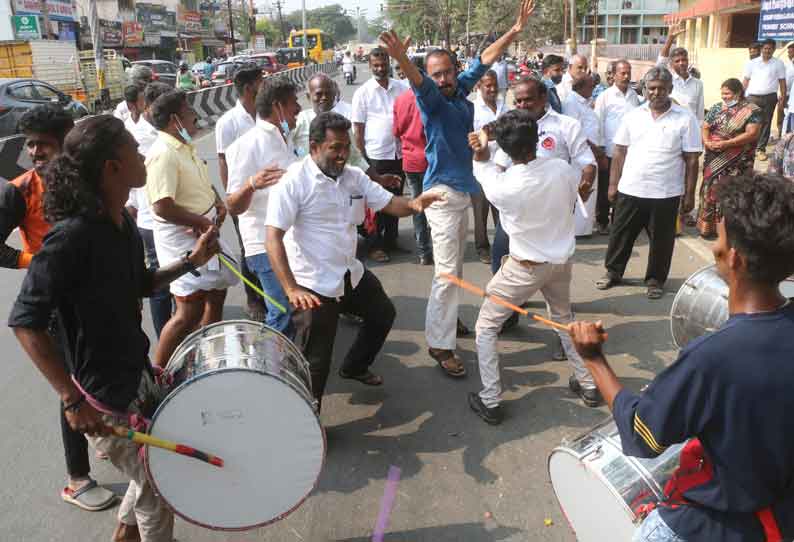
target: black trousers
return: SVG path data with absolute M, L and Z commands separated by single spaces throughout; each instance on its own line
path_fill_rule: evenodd
M 387 251 L 394 249 L 397 245 L 399 218 L 379 211 L 376 215 L 377 230 L 371 241 L 371 249 L 381 249 Z M 391 174 L 399 176 L 401 180 L 399 188 L 387 188 L 388 191 L 400 197 L 403 193 L 405 182 L 405 176 L 402 167 L 402 161 L 398 159 L 392 160 L 380 160 L 370 159 L 369 162 L 373 169 L 379 174 Z
M 777 103 L 778 97 L 776 93 L 764 95 L 754 95 L 748 96 L 748 100 L 758 106 L 761 110 L 761 129 L 757 145 L 758 151 L 765 151 L 770 134 L 771 128 L 771 123 Z
M 605 172 L 599 169 L 598 174 L 598 183 L 596 205 L 596 223 L 603 226 L 609 225 L 610 219 L 610 211 L 611 205 L 608 198 L 609 179 L 612 159 L 607 157 L 608 165 Z
M 307 358 L 310 368 L 313 396 L 321 402 L 331 365 L 338 322 L 339 313 L 351 313 L 363 318 L 363 323 L 342 365 L 343 372 L 353 375 L 360 375 L 366 372 L 381 349 L 392 327 L 396 314 L 394 306 L 376 276 L 366 269 L 360 281 L 354 289 L 351 284 L 349 271 L 345 276 L 344 295 L 339 300 L 318 295 L 323 303 L 320 307 L 309 310 L 296 310 L 292 315 L 292 322 L 295 328 L 295 342 Z
M 249 269 L 246 263 L 245 251 L 239 227 L 239 221 L 237 216 L 232 216 L 233 225 L 239 244 L 241 252 L 240 267 L 240 271 L 243 276 L 254 284 L 261 288 L 260 282 L 256 274 Z M 243 285 L 246 293 L 247 303 L 250 305 L 257 305 L 265 306 L 263 298 L 254 290 L 250 286 L 244 282 Z
M 490 250 L 490 244 L 487 229 L 487 222 L 490 209 L 496 222 L 497 209 L 490 204 L 481 189 L 479 192 L 471 195 L 474 223 L 475 247 L 478 250 L 483 249 Z
M 649 237 L 649 253 L 645 281 L 656 280 L 661 286 L 665 282 L 669 274 L 673 252 L 680 197 L 660 199 L 642 198 L 627 195 L 619 192 L 616 199 L 605 264 L 608 274 L 613 277 L 622 278 L 638 234 L 644 229 Z

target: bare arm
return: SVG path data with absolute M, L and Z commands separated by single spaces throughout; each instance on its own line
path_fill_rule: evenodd
M 219 169 L 221 181 L 224 191 L 227 190 L 228 178 L 228 166 L 226 161 L 225 154 L 221 153 L 218 153 L 219 165 Z
M 627 151 L 627 146 L 615 144 L 611 166 L 609 184 L 609 201 L 614 202 L 617 194 L 618 185 L 621 178 Z
M 744 77 L 743 81 L 743 85 L 745 92 L 749 84 L 750 80 L 748 77 Z
M 596 168 L 594 165 L 590 164 L 583 169 L 582 171 L 579 188 L 579 193 L 583 201 L 587 201 L 593 190 L 593 186 L 596 176 Z
M 444 199 L 442 194 L 430 192 L 425 192 L 416 198 L 410 199 L 405 197 L 397 196 L 392 197 L 390 201 L 381 211 L 394 216 L 403 217 L 424 212 L 422 211 L 436 201 L 440 201 Z
M 232 215 L 236 216 L 241 214 L 248 210 L 252 201 L 256 191 L 269 187 L 277 183 L 285 171 L 276 166 L 272 165 L 265 168 L 256 174 L 248 178 L 241 188 L 226 197 L 226 205 L 228 210 Z
M 482 52 L 480 59 L 483 64 L 489 65 L 494 63 L 501 56 L 504 51 L 515 39 L 523 30 L 529 17 L 534 10 L 535 4 L 535 0 L 523 0 L 520 6 L 515 23 L 511 29 L 494 42 Z
M 203 266 L 211 258 L 219 252 L 219 232 L 216 226 L 212 226 L 199 237 L 190 254 L 187 259 L 192 266 L 196 268 Z M 189 271 L 180 260 L 164 267 L 160 267 L 157 271 L 154 272 L 152 283 L 152 291 L 158 291 Z
M 272 226 L 267 226 L 266 242 L 267 254 L 274 272 L 293 306 L 298 309 L 307 310 L 321 306 L 321 301 L 317 296 L 308 290 L 298 285 L 290 268 L 283 240 L 286 231 Z
M 174 224 L 193 228 L 201 231 L 205 230 L 213 225 L 211 221 L 205 217 L 188 211 L 174 202 L 173 198 L 165 198 L 153 203 L 152 207 L 156 215 L 168 222 Z
M 365 146 L 365 123 L 353 123 L 354 130 L 355 144 L 364 159 L 368 160 L 366 155 Z
M 668 27 L 668 35 L 663 47 L 661 51 L 659 56 L 662 57 L 669 58 L 670 51 L 672 47 L 673 43 L 678 36 L 686 32 L 686 28 L 678 23 L 674 23 Z
M 681 207 L 683 214 L 688 213 L 694 209 L 695 203 L 695 191 L 699 170 L 699 159 L 700 153 L 694 152 L 683 152 L 685 164 L 685 189 L 684 200 Z
M 400 69 L 414 88 L 421 86 L 423 80 L 423 76 L 416 66 L 409 59 L 407 55 L 407 50 L 411 40 L 410 36 L 406 37 L 405 40 L 401 40 L 393 30 L 381 34 L 379 38 L 388 51 L 389 55 L 397 61 Z
M 601 321 L 595 323 L 585 322 L 574 322 L 569 326 L 571 338 L 577 351 L 585 363 L 608 406 L 612 411 L 614 400 L 623 387 L 618 380 L 614 372 L 609 365 L 602 351 L 602 346 L 605 341 L 605 334 Z
M 737 136 L 723 142 L 722 145 L 728 147 L 737 147 L 756 142 L 760 133 L 760 124 L 755 123 L 747 125 L 744 132 Z

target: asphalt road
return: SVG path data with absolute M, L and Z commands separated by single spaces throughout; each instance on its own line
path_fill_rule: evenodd
M 501 340 L 506 419 L 501 426 L 487 426 L 467 408 L 466 393 L 480 388 L 473 337 L 459 339 L 459 350 L 470 374 L 464 381 L 446 378 L 427 354 L 423 331 L 425 309 L 433 268 L 416 266 L 408 253 L 385 265 L 370 265 L 397 306 L 397 321 L 374 368 L 385 377 L 386 385 L 376 390 L 338 379 L 332 370 L 322 415 L 330 446 L 319 486 L 299 509 L 279 523 L 253 532 L 234 534 L 208 531 L 177 520 L 176 537 L 181 541 L 311 541 L 364 542 L 371 539 L 390 465 L 399 467 L 402 473 L 385 541 L 572 541 L 574 537 L 558 507 L 546 470 L 547 455 L 564 439 L 577 436 L 608 416 L 606 408 L 593 409 L 583 406 L 567 389 L 569 365 L 551 360 L 552 331 L 524 320 Z M 2 328 L 0 334 L 5 370 L 0 373 L 0 481 L 0 539 L 11 541 L 109 541 L 117 509 L 97 513 L 83 512 L 59 499 L 65 476 L 55 394 L 19 347 L 10 330 Z M 710 262 L 707 247 L 690 237 L 678 242 L 665 298 L 648 302 L 641 284 L 647 253 L 646 240 L 639 240 L 626 275 L 630 285 L 605 292 L 594 289 L 593 282 L 602 275 L 606 237 L 596 237 L 578 242 L 574 269 L 573 298 L 578 319 L 602 319 L 610 332 L 606 352 L 623 384 L 637 391 L 675 358 L 668 317 L 675 292 L 689 274 Z M 0 269 L 0 304 L 9 310 L 22 280 L 22 272 Z M 477 260 L 471 231 L 464 273 L 467 279 L 484 286 L 490 276 L 489 268 Z M 122 494 L 126 486 L 121 476 L 108 463 L 92 459 L 93 477 Z M 201 156 L 208 161 L 215 183 L 219 186 L 212 133 L 197 140 Z M 225 312 L 227 318 L 242 317 L 243 291 L 239 286 L 230 291 Z M 466 294 L 461 310 L 463 320 L 473 328 L 480 300 Z M 336 348 L 337 360 L 346 352 L 355 329 L 341 323 Z M 401 220 L 400 244 L 408 249 L 414 246 L 410 219 Z M 347 101 L 356 87 L 342 85 Z M 148 310 L 144 329 L 153 336 Z M 227 226 L 223 236 L 235 246 Z M 368 74 L 359 66 L 359 83 Z M 539 299 L 532 307 L 540 311 L 544 307 Z

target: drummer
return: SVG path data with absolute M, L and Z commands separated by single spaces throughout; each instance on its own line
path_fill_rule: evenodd
M 44 213 L 48 222 L 55 225 L 32 261 L 8 321 L 19 342 L 58 394 L 64 406 L 65 418 L 72 428 L 88 435 L 90 445 L 107 455 L 112 463 L 131 480 L 119 512 L 113 541 L 172 542 L 173 516 L 148 482 L 138 455 L 139 446 L 127 440 L 108 436 L 110 424 L 127 425 L 130 413 L 150 416 L 162 394 L 148 361 L 149 342 L 141 327 L 140 300 L 185 273 L 206 263 L 218 248 L 216 227 L 210 227 L 197 241 L 188 257 L 155 271 L 145 269 L 143 245 L 134 221 L 124 209 L 131 188 L 144 186 L 147 174 L 136 142 L 121 120 L 107 114 L 82 120 L 66 137 L 62 153 L 45 170 Z M 55 312 L 63 354 L 59 354 L 53 338 L 46 332 L 51 313 Z
M 369 370 L 390 331 L 395 315 L 394 307 L 378 279 L 355 258 L 357 239 L 356 226 L 363 221 L 365 207 L 400 217 L 420 213 L 432 203 L 444 199 L 440 194 L 426 193 L 414 199 L 393 195 L 372 180 L 359 168 L 345 165 L 351 153 L 350 121 L 338 113 L 325 112 L 317 115 L 309 127 L 310 155 L 290 167 L 270 194 L 267 213 L 267 253 L 276 276 L 295 310 L 291 317 L 295 332 L 295 341 L 310 363 L 313 396 L 321 402 L 330 368 L 340 311 L 362 317 L 363 324 L 339 371 L 340 378 L 356 380 L 368 386 L 381 386 L 384 380 Z
M 642 457 L 656 457 L 668 446 L 692 438 L 681 453 L 681 466 L 664 491 L 669 497 L 647 516 L 635 534 L 634 541 L 752 542 L 793 539 L 794 535 L 794 435 L 788 417 L 794 410 L 794 363 L 794 305 L 779 292 L 779 283 L 794 272 L 794 184 L 780 176 L 760 175 L 728 178 L 718 195 L 724 218 L 718 225 L 718 238 L 712 249 L 718 273 L 729 285 L 729 319 L 719 330 L 688 343 L 675 363 L 659 374 L 641 396 L 623 388 L 602 353 L 603 331 L 601 323 L 579 322 L 572 324 L 571 337 L 613 412 L 625 454 Z

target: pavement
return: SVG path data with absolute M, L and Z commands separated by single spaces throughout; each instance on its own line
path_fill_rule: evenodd
M 555 332 L 522 318 L 521 325 L 503 336 L 500 343 L 506 417 L 502 426 L 487 426 L 467 407 L 467 392 L 480 389 L 473 335 L 459 340 L 459 351 L 470 373 L 464 381 L 447 378 L 427 354 L 423 331 L 425 310 L 433 268 L 416 265 L 412 254 L 402 254 L 386 265 L 367 264 L 382 282 L 398 310 L 395 325 L 374 368 L 386 381 L 382 388 L 370 388 L 338 378 L 332 369 L 322 414 L 329 446 L 320 484 L 302 506 L 283 521 L 248 533 L 212 532 L 177 519 L 175 537 L 180 541 L 260 541 L 363 542 L 371 540 L 390 466 L 402 471 L 385 539 L 389 542 L 496 541 L 574 541 L 574 536 L 558 506 L 547 472 L 547 455 L 566 438 L 570 440 L 610 416 L 606 408 L 589 409 L 568 391 L 569 365 L 550 359 Z M 23 352 L 8 327 L 0 332 L 5 371 L 0 372 L 0 480 L 0 539 L 11 541 L 108 541 L 116 520 L 116 509 L 95 513 L 82 511 L 59 500 L 65 477 L 56 395 Z M 642 283 L 647 255 L 647 239 L 638 239 L 626 275 L 628 285 L 605 291 L 595 290 L 594 281 L 602 275 L 607 237 L 579 240 L 574 260 L 572 298 L 578 319 L 601 320 L 610 333 L 605 352 L 622 383 L 636 392 L 675 359 L 677 351 L 671 339 L 669 313 L 675 293 L 689 275 L 711 262 L 708 246 L 689 232 L 677 242 L 665 297 L 657 301 L 647 301 Z M 465 279 L 485 286 L 491 270 L 477 259 L 471 231 L 464 267 Z M 18 270 L 0 270 L 0 305 L 10 310 L 23 276 Z M 93 477 L 122 495 L 127 484 L 109 463 L 92 458 Z M 197 139 L 199 152 L 208 162 L 215 184 L 220 188 L 212 133 Z M 224 317 L 243 318 L 244 292 L 238 285 L 229 292 Z M 351 343 L 356 328 L 342 322 L 334 349 L 337 364 Z M 465 293 L 461 307 L 462 320 L 473 328 L 481 300 Z M 413 248 L 411 220 L 400 220 L 400 245 Z M 348 102 L 355 88 L 339 83 Z M 154 337 L 146 308 L 143 328 Z M 539 297 L 531 303 L 531 310 L 545 310 Z M 228 224 L 222 235 L 236 247 Z M 359 85 L 369 75 L 359 66 Z

